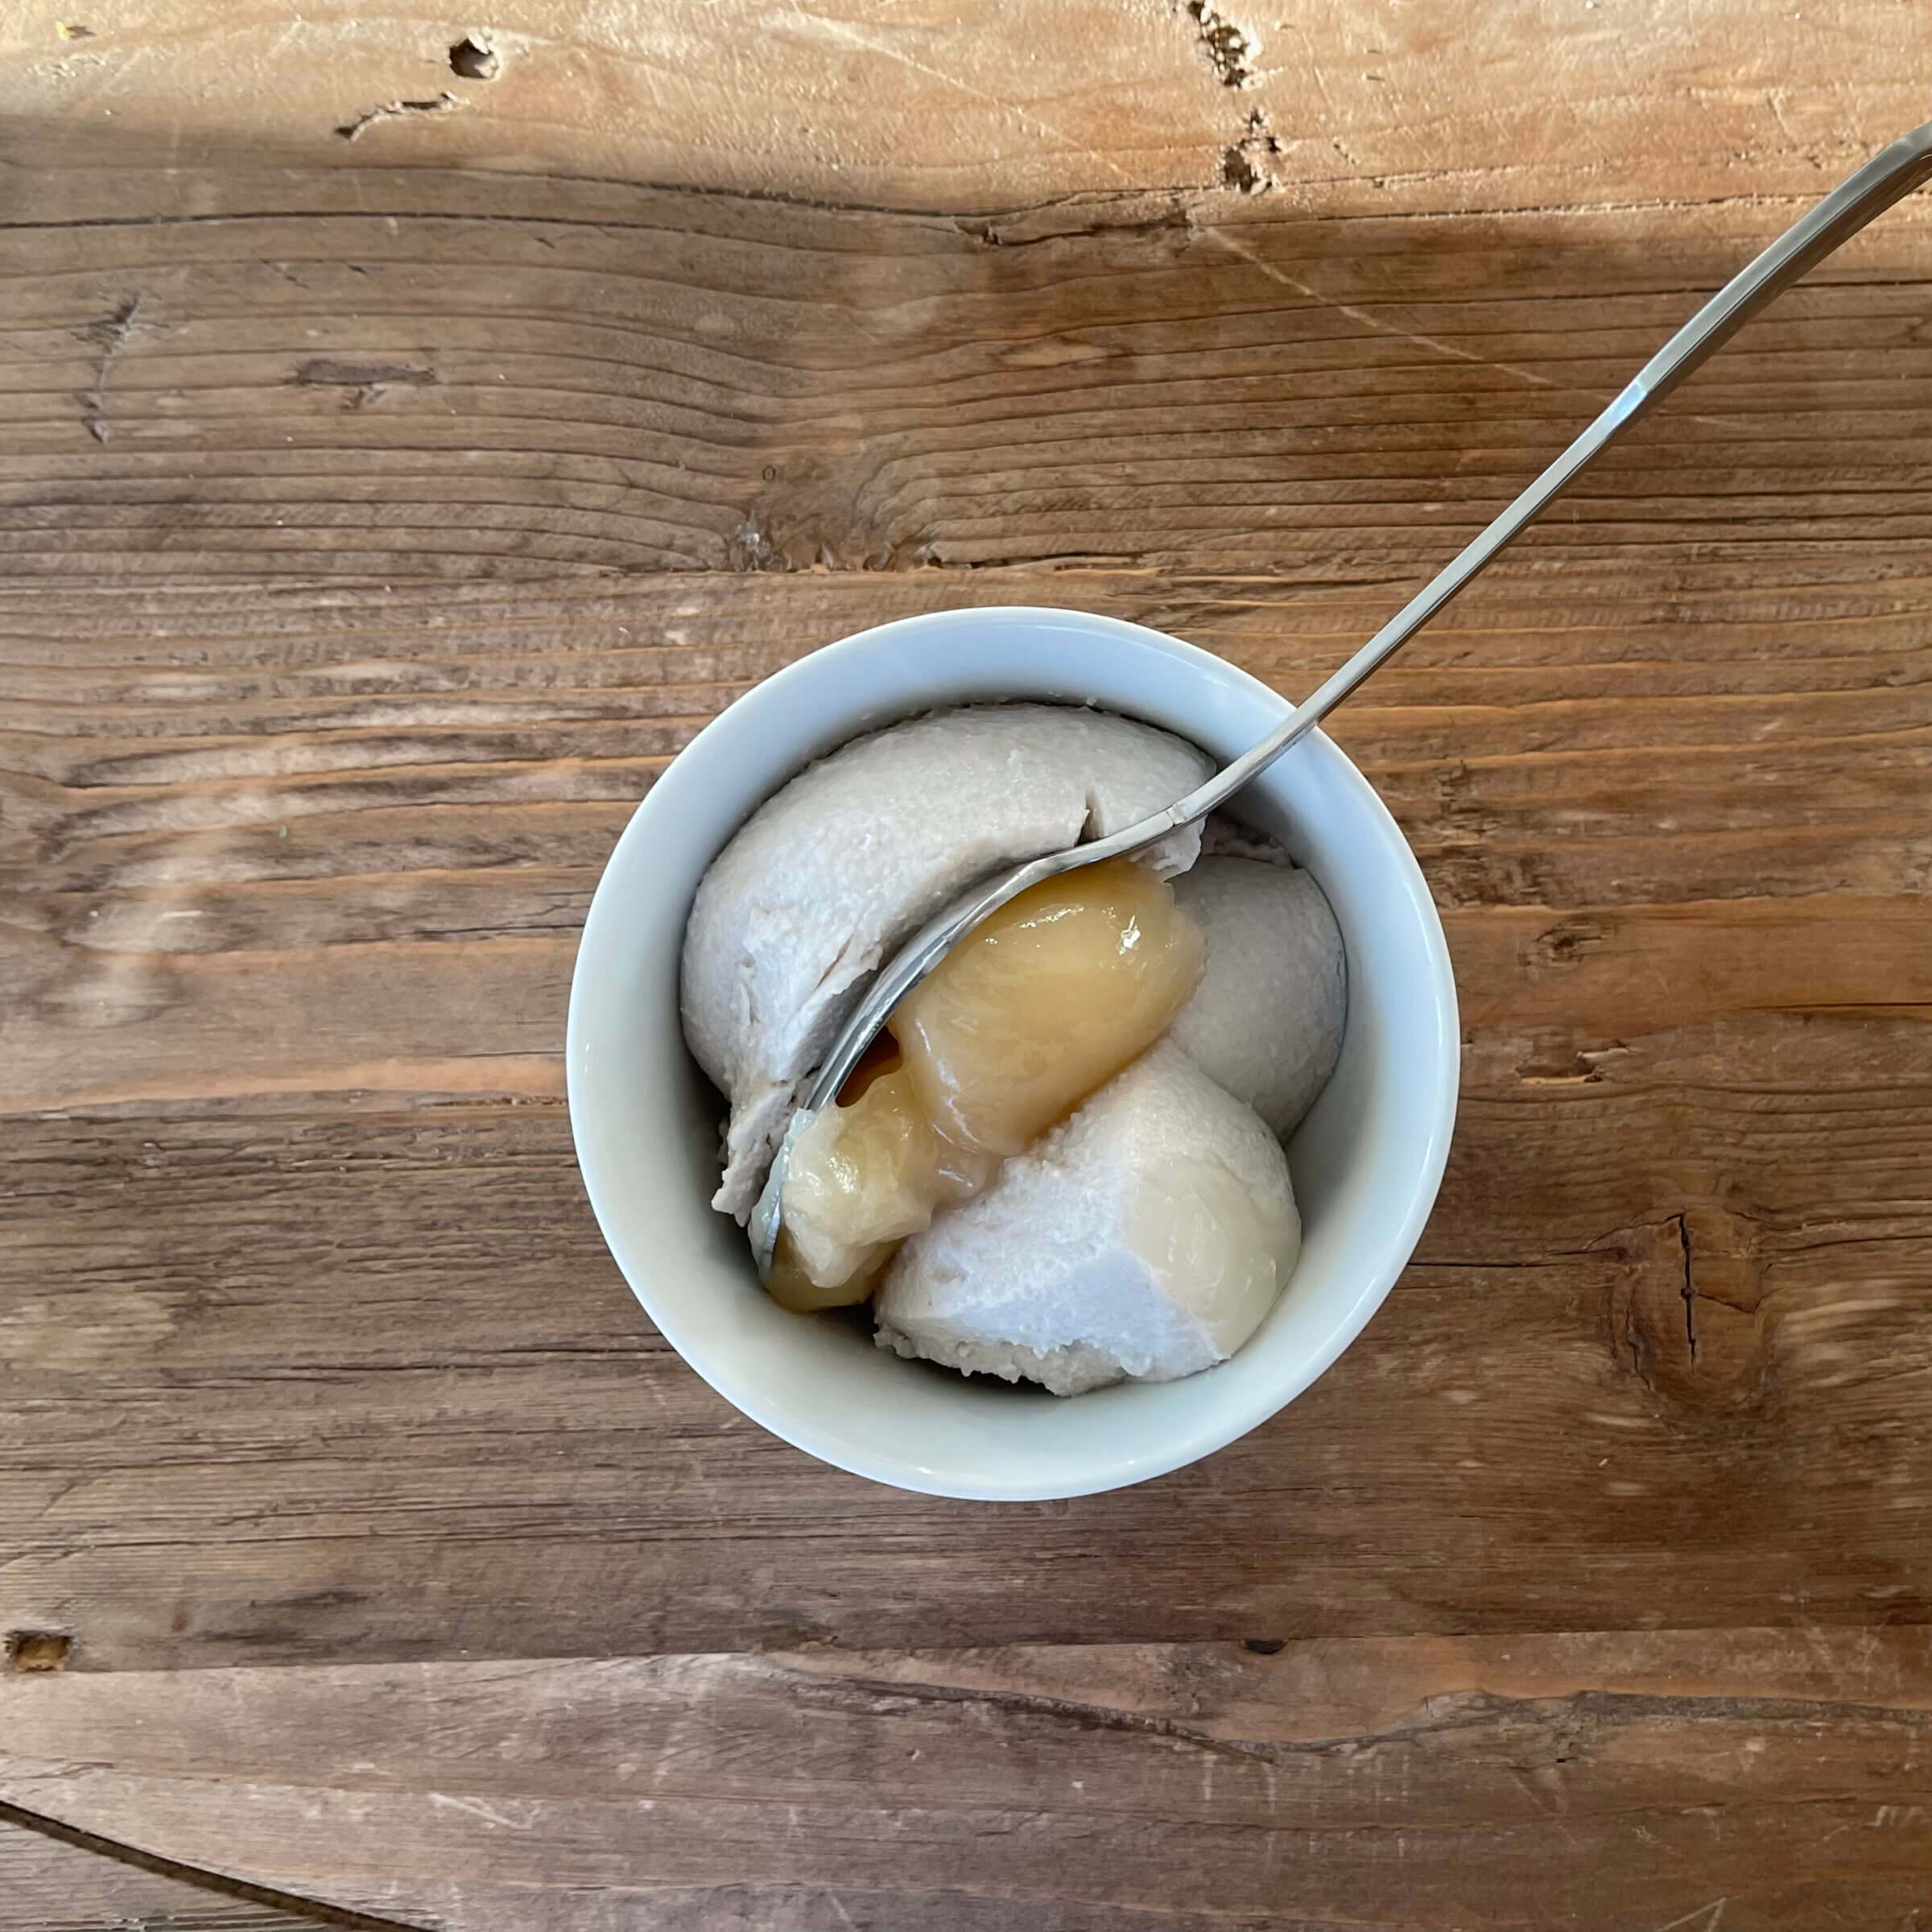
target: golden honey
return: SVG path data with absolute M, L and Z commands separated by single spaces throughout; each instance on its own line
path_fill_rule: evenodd
M 926 1226 L 935 1206 L 967 1199 L 988 1185 L 1004 1159 L 1022 1151 L 1157 1041 L 1196 989 L 1204 962 L 1204 942 L 1163 879 L 1130 860 L 1084 867 L 1029 890 L 989 918 L 900 1003 L 877 1046 L 793 1149 L 783 1194 L 783 1233 L 772 1274 L 773 1295 L 788 1307 L 826 1307 L 863 1300 L 898 1241 Z

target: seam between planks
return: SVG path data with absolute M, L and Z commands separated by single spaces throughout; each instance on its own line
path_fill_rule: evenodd
M 81 1829 L 0 1798 L 0 1824 L 10 1825 L 93 1855 L 208 1892 L 285 1913 L 347 1932 L 424 1932 L 414 1922 L 378 1916 L 266 1887 L 175 1860 Z

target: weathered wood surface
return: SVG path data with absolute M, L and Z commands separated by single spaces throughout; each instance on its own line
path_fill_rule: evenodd
M 1411 0 L 1399 7 L 1319 0 L 1290 10 L 1213 0 L 999 0 L 999 5 L 892 5 L 851 0 L 496 0 L 487 19 L 420 0 L 391 0 L 377 14 L 351 0 L 308 0 L 298 12 L 237 9 L 218 0 L 13 0 L 0 29 L 0 106 L 55 127 L 152 134 L 176 160 L 213 138 L 284 143 L 308 166 L 390 163 L 657 180 L 853 205 L 973 210 L 1062 196 L 1243 184 L 1327 208 L 1414 211 L 1658 202 L 1690 209 L 1725 198 L 1807 193 L 1924 116 L 1925 21 L 1901 0 L 1812 0 L 1801 7 L 1715 0 L 1686 8 L 1638 0 Z M 454 71 L 452 50 L 472 37 L 485 53 L 489 75 Z
M 211 1873 L 192 1874 L 171 1863 L 130 1857 L 125 1846 L 97 1848 L 82 1834 L 19 1822 L 12 1807 L 0 1806 L 0 1924 L 42 1932 L 322 1932 L 322 1928 L 380 1925 L 371 1915 L 320 1908 L 321 1913 L 272 1901 L 255 1888 L 234 1885 Z
M 558 1051 L 573 940 L 603 855 L 652 774 L 738 690 L 828 638 L 914 610 L 1018 601 L 1084 605 L 1189 635 L 1290 692 L 1307 687 L 1515 488 L 1722 276 L 1858 151 L 1919 117 L 1905 8 L 1591 10 L 1340 7 L 1253 28 L 1263 56 L 1227 87 L 1185 10 L 1085 3 L 1112 66 L 1057 77 L 1042 14 L 669 6 L 597 30 L 650 56 L 573 87 L 605 41 L 555 10 L 490 23 L 502 68 L 443 109 L 332 127 L 412 89 L 472 22 L 309 6 L 295 28 L 147 6 L 63 43 L 37 0 L 0 33 L 0 1629 L 68 1639 L 63 1671 L 0 1674 L 0 1801 L 201 1868 L 423 1926 L 1104 1932 L 1126 1926 L 1910 1927 L 1929 1894 L 1932 1132 L 1931 212 L 1909 204 L 1757 324 L 1335 722 L 1418 851 L 1451 933 L 1466 1026 L 1465 1098 L 1448 1183 L 1416 1263 L 1358 1346 L 1290 1412 L 1210 1463 L 1121 1496 L 1000 1509 L 898 1496 L 815 1466 L 735 1417 L 649 1331 L 599 1246 L 571 1161 Z M 0 1926 L 47 1926 L 52 1853 L 1 1835 Z M 177 1908 L 75 1880 L 73 1928 Z M 1213 188 L 1232 143 L 1278 191 Z
M 9 1018 L 12 1387 L 8 1486 L 19 1531 L 3 1587 L 14 1621 L 74 1630 L 78 1666 L 731 1647 L 749 1643 L 1108 1640 L 1923 1616 L 1928 1600 L 1924 1141 L 1932 960 L 1923 942 L 1925 706 L 1897 584 L 1807 590 L 1839 614 L 1777 628 L 1792 643 L 1728 664 L 1710 625 L 1564 627 L 1600 576 L 1531 567 L 1461 613 L 1344 720 L 1342 733 L 1400 810 L 1447 909 L 1467 1008 L 1468 1084 L 1450 1182 L 1416 1266 L 1361 1346 L 1278 1422 L 1206 1465 L 1125 1496 L 1007 1510 L 890 1495 L 812 1464 L 736 1418 L 651 1337 L 601 1250 L 573 1170 L 555 1059 L 574 935 L 599 861 L 635 795 L 692 720 L 795 648 L 948 592 L 932 576 L 607 588 L 278 595 L 270 631 L 236 593 L 21 600 L 11 656 L 42 699 L 10 815 L 21 838 Z M 1373 596 L 1054 577 L 1042 592 L 1168 621 L 1293 687 L 1332 650 Z M 116 704 L 44 703 L 76 680 L 118 689 Z M 1797 599 L 1761 584 L 1703 609 Z
M 182 1672 L 24 1680 L 10 1689 L 0 1783 L 114 1836 L 164 1839 L 178 1856 L 436 1928 L 863 1928 L 865 1932 L 1203 1932 L 1232 1927 L 1718 1926 L 1726 1932 L 1911 1926 L 1932 1889 L 1932 1662 L 1925 1633 L 1812 1629 L 1310 1643 L 1261 1653 L 1238 1645 L 881 1654 L 838 1653 Z M 71 1761 L 80 1736 L 100 1762 Z
M 822 566 L 832 572 L 1079 562 L 1376 586 L 1385 597 L 1498 509 L 1712 288 L 1798 211 L 1775 196 L 1675 219 L 1621 210 L 1397 217 L 1304 216 L 1266 197 L 1156 196 L 973 216 L 895 215 L 604 184 L 394 168 L 299 169 L 273 153 L 204 167 L 116 166 L 114 146 L 12 171 L 0 250 L 8 310 L 0 384 L 8 572 L 69 582 L 455 579 Z M 1932 525 L 1921 441 L 1932 394 L 1932 343 L 1922 325 L 1930 212 L 1909 203 L 1771 311 L 1584 481 L 1525 554 L 1635 565 L 1640 596 L 1674 566 L 1812 556 L 1865 584 L 1893 577 Z

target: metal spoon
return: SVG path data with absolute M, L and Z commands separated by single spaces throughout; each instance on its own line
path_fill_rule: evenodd
M 791 1150 L 801 1131 L 837 1095 L 870 1042 L 902 998 L 986 917 L 1028 887 L 1072 869 L 1136 852 L 1220 807 L 1307 733 L 1476 576 L 1616 437 L 1726 341 L 1755 312 L 1878 215 L 1932 176 L 1932 122 L 1896 141 L 1843 182 L 1734 277 L 1650 358 L 1602 413 L 1498 516 L 1339 669 L 1253 749 L 1165 810 L 1108 836 L 1034 859 L 989 877 L 920 928 L 873 981 L 827 1055 L 805 1101 L 791 1121 L 749 1225 L 761 1281 L 768 1278 L 779 1227 L 781 1197 Z

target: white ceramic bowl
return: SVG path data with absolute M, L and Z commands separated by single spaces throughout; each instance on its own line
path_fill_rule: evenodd
M 1255 1336 L 1227 1364 L 1176 1383 L 1121 1385 L 1067 1400 L 902 1361 L 836 1317 L 800 1318 L 778 1309 L 759 1288 L 742 1231 L 707 1204 L 716 1184 L 719 1101 L 684 1048 L 677 983 L 683 926 L 700 876 L 749 812 L 807 763 L 868 729 L 935 706 L 1009 698 L 1087 702 L 1174 730 L 1224 762 L 1258 740 L 1289 707 L 1266 687 L 1211 654 L 1150 630 L 1092 615 L 1042 608 L 945 612 L 888 624 L 817 650 L 752 690 L 698 735 L 652 788 L 619 840 L 596 892 L 576 962 L 568 1020 L 568 1095 L 578 1158 L 605 1239 L 649 1316 L 693 1368 L 737 1408 L 786 1441 L 844 1469 L 910 1491 L 1002 1501 L 1067 1497 L 1138 1482 L 1197 1460 L 1253 1428 L 1305 1389 L 1360 1331 L 1414 1249 L 1435 1196 L 1451 1137 L 1459 1066 L 1457 1010 L 1445 938 L 1415 859 L 1372 788 L 1331 741 L 1314 733 L 1248 788 L 1240 812 L 1315 872 L 1339 916 L 1349 961 L 1349 1014 L 1340 1064 L 1289 1149 L 1306 1244 L 1286 1291 Z

